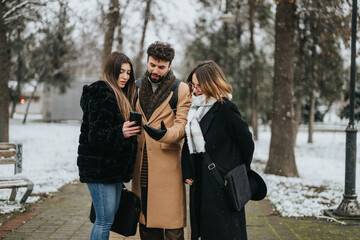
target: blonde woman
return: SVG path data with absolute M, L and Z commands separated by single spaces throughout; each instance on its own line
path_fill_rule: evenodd
M 182 168 L 184 181 L 190 185 L 190 203 L 191 239 L 205 239 L 210 240 L 225 239 L 247 239 L 244 207 L 239 211 L 234 210 L 228 202 L 224 190 L 215 178 L 212 171 L 216 169 L 222 177 L 242 162 L 249 171 L 254 149 L 254 143 L 247 124 L 242 117 L 237 108 L 231 101 L 232 88 L 217 64 L 212 61 L 206 61 L 197 65 L 188 76 L 187 81 L 191 89 L 193 101 L 187 117 L 186 134 L 187 143 L 185 143 L 182 153 Z M 264 198 L 264 189 L 255 189 L 252 193 L 252 199 Z M 207 162 L 212 162 L 211 166 Z
M 106 57 L 102 72 L 102 80 L 95 82 L 88 86 L 84 86 L 80 104 L 83 111 L 83 119 L 79 143 L 77 164 L 79 169 L 80 181 L 87 183 L 93 203 L 96 215 L 96 220 L 93 226 L 90 239 L 102 240 L 109 239 L 109 234 L 112 223 L 119 204 L 122 190 L 122 183 L 130 181 L 132 177 L 137 145 L 137 141 L 135 136 L 139 131 L 139 127 L 133 126 L 136 122 L 129 122 L 129 115 L 134 106 L 134 100 L 135 84 L 134 73 L 131 61 L 125 54 L 117 52 L 113 52 Z

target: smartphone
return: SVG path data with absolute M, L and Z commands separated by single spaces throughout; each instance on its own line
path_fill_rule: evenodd
M 135 124 L 132 126 L 140 126 L 140 132 L 138 134 L 142 133 L 141 132 L 142 120 L 142 114 L 138 112 L 131 111 L 130 114 L 130 121 L 135 121 Z

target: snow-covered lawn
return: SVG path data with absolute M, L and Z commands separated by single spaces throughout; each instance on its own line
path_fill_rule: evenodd
M 271 136 L 269 128 L 265 129 L 261 127 L 259 133 L 259 140 L 255 143 L 256 147 L 254 157 L 256 159 L 252 165 L 264 178 L 268 187 L 268 198 L 275 206 L 282 216 L 300 217 L 303 216 L 318 216 L 322 215 L 321 210 L 337 208 L 342 199 L 344 191 L 345 165 L 345 132 L 315 132 L 313 136 L 313 143 L 308 145 L 307 140 L 308 134 L 306 130 L 302 130 L 298 133 L 297 138 L 295 151 L 297 168 L 301 178 L 288 178 L 265 174 L 263 173 L 268 157 Z M 358 166 L 357 171 L 357 182 L 359 182 L 360 176 L 360 170 Z M 356 193 L 360 192 L 360 185 L 357 183 Z M 357 157 L 357 165 L 359 165 L 359 157 Z M 358 133 L 357 140 L 360 141 Z
M 297 167 L 301 178 L 288 178 L 271 175 L 263 174 L 268 156 L 271 135 L 269 127 L 259 126 L 259 139 L 256 143 L 256 148 L 252 167 L 262 175 L 268 184 L 268 197 L 282 216 L 291 216 L 295 217 L 306 216 L 321 216 L 321 210 L 337 207 L 341 201 L 344 190 L 345 148 L 345 132 L 315 132 L 313 138 L 314 144 L 307 144 L 307 133 L 305 129 L 301 129 L 298 135 L 295 152 Z M 56 192 L 63 185 L 78 179 L 78 171 L 76 163 L 78 139 L 80 124 L 76 122 L 72 123 L 40 123 L 32 122 L 22 125 L 18 119 L 10 122 L 10 140 L 23 143 L 23 173 L 35 183 L 33 194 Z M 6 201 L 0 201 L 0 213 L 23 210 L 23 206 L 18 203 L 10 203 Z M 1 176 L 13 174 L 13 168 L 2 165 L 0 171 Z M 0 190 L 0 199 L 7 199 L 11 192 L 7 190 Z M 40 197 L 32 196 L 27 202 L 37 201 Z M 358 167 L 356 179 L 360 179 L 360 172 Z M 17 199 L 19 200 L 23 192 L 19 192 Z M 360 192 L 359 184 L 357 184 L 357 193 Z
M 18 142 L 23 144 L 23 170 L 22 174 L 34 182 L 33 194 L 48 193 L 55 192 L 64 185 L 72 182 L 78 178 L 78 171 L 76 163 L 78 140 L 81 125 L 77 122 L 73 123 L 42 123 L 30 122 L 23 125 L 20 120 L 12 120 L 10 123 L 9 137 L 11 142 Z M 0 201 L 0 213 L 4 213 L 16 210 L 20 212 L 24 210 L 22 205 L 18 203 L 10 203 L 7 201 Z M 7 176 L 12 175 L 14 171 L 13 165 L 0 165 L 0 176 Z M 8 199 L 10 195 L 10 190 L 0 190 L 0 199 Z M 28 198 L 27 202 L 33 202 L 38 200 L 39 196 L 32 196 Z M 21 188 L 17 195 L 17 200 L 19 201 L 25 190 Z

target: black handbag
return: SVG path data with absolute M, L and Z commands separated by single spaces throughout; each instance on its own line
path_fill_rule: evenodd
M 117 212 L 116 212 L 114 221 L 111 227 L 111 231 L 112 231 L 127 237 L 129 236 L 133 236 L 136 234 L 137 226 L 140 214 L 141 207 L 139 197 L 134 193 L 128 190 L 123 186 L 120 203 Z M 90 215 L 90 220 L 93 224 L 96 219 L 95 209 L 92 203 Z
M 208 166 L 208 168 L 213 174 L 215 178 L 222 188 L 223 188 L 229 204 L 233 207 L 234 210 L 239 211 L 243 208 L 246 203 L 251 199 L 251 191 L 248 178 L 247 171 L 245 164 L 241 164 L 236 167 L 226 174 L 223 179 L 217 169 L 215 164 L 211 160 L 209 155 L 205 152 L 204 158 Z
M 234 208 L 238 211 L 240 211 L 243 207 L 251 198 L 251 194 L 249 182 L 247 174 L 246 166 L 244 164 L 240 164 L 240 165 L 231 170 L 228 174 L 225 175 L 224 180 L 224 188 L 229 201 Z

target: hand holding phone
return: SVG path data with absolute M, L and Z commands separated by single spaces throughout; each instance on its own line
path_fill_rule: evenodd
M 135 121 L 135 124 L 132 126 L 139 126 L 140 128 L 140 130 L 138 134 L 142 133 L 141 132 L 142 120 L 142 114 L 138 112 L 132 111 L 130 113 L 130 119 L 131 123 L 133 121 Z

